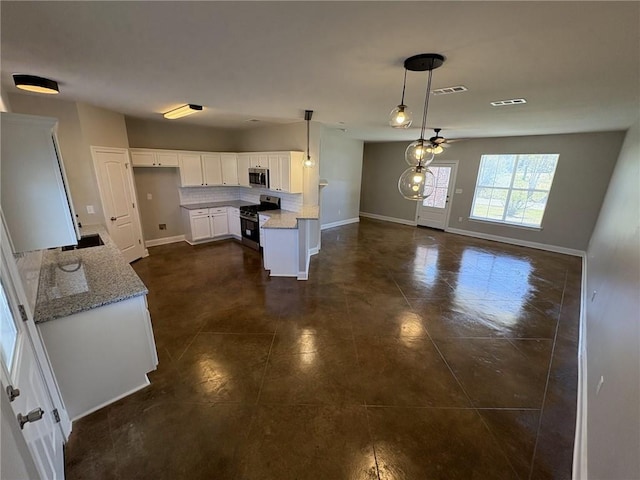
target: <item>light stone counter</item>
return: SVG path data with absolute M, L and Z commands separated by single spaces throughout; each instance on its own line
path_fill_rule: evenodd
M 233 207 L 238 208 L 243 206 L 256 205 L 255 203 L 239 200 L 227 200 L 229 201 L 209 202 L 200 203 L 192 204 L 184 204 L 180 207 L 190 210 L 195 210 L 207 208 L 225 207 Z
M 44 250 L 43 255 L 34 318 L 36 324 L 49 321 L 142 295 L 146 295 L 148 290 L 130 265 L 125 261 L 117 247 L 110 238 L 102 226 L 87 226 L 81 229 L 81 235 L 99 234 L 106 245 L 62 252 L 60 248 Z
M 267 211 L 258 212 L 271 218 L 261 227 L 267 229 L 298 229 L 298 220 L 319 220 L 319 206 L 315 206 L 303 206 L 300 211 L 294 212 L 285 210 Z

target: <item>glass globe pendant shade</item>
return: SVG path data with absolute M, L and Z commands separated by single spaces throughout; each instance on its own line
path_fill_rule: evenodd
M 402 196 L 409 200 L 420 201 L 430 196 L 433 192 L 435 188 L 435 178 L 432 172 L 425 166 L 418 165 L 408 168 L 400 177 L 398 183 L 398 189 Z
M 316 164 L 315 160 L 312 157 L 308 156 L 304 159 L 303 164 L 303 166 L 306 168 L 311 168 L 315 166 Z
M 434 157 L 433 149 L 430 148 L 430 144 L 423 139 L 418 139 L 410 144 L 405 151 L 405 161 L 411 166 L 416 166 L 420 164 L 426 166 L 433 161 Z
M 407 128 L 411 125 L 412 121 L 412 114 L 406 105 L 400 104 L 392 110 L 389 116 L 389 125 L 395 128 Z

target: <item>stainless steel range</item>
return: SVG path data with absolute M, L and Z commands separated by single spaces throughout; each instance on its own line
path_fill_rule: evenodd
M 270 210 L 280 210 L 281 198 L 267 195 L 260 195 L 260 204 L 244 206 L 240 207 L 240 217 L 242 237 L 242 243 L 257 250 L 260 250 L 260 239 L 259 216 L 258 212 Z

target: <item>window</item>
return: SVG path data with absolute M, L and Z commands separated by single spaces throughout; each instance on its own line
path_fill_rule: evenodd
M 540 227 L 543 217 L 548 197 L 552 185 L 559 154 L 509 154 L 507 155 L 482 155 L 471 212 L 471 218 L 480 220 L 531 227 Z

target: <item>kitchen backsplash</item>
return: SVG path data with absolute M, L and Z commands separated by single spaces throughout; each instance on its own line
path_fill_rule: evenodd
M 179 188 L 180 204 L 184 205 L 197 203 L 216 202 L 231 200 L 241 200 L 256 203 L 260 202 L 259 198 L 261 194 L 280 197 L 282 209 L 293 211 L 299 211 L 302 207 L 303 201 L 302 194 L 292 194 L 281 192 L 277 192 L 265 189 L 238 187 L 203 187 L 185 188 Z

